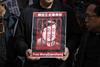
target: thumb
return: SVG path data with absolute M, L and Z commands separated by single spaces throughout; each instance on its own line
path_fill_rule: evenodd
M 29 49 L 27 50 L 26 51 L 26 56 L 31 56 L 32 55 L 32 51 L 33 50 Z

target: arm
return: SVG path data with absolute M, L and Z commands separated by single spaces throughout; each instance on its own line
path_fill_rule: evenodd
M 25 30 L 24 25 L 24 21 L 22 20 L 24 20 L 22 16 L 19 20 L 18 24 L 15 35 L 15 47 L 16 51 L 19 56 L 25 56 L 25 52 L 28 48 L 28 45 L 25 41 L 25 33 L 24 35 L 25 31 L 24 33 Z
M 72 58 L 74 55 L 74 54 L 76 51 L 79 45 L 81 36 L 81 30 L 79 25 L 76 19 L 75 12 L 74 14 L 73 10 L 68 7 L 67 9 L 66 7 L 67 11 L 67 43 L 66 41 L 67 45 L 66 43 L 65 54 L 64 52 L 65 56 L 61 59 L 64 61 L 68 59 L 68 58 Z M 68 8 L 69 8 L 69 9 L 68 10 Z
M 23 14 L 19 21 L 18 26 L 16 30 L 15 37 L 15 48 L 18 56 L 25 56 L 27 59 L 32 60 L 38 60 L 40 58 L 32 57 L 32 50 L 30 48 L 30 44 L 27 43 L 26 40 L 27 39 L 31 38 L 29 37 L 30 38 L 26 37 L 29 36 L 25 34 L 30 32 L 27 31 L 25 24 L 26 25 L 25 19 L 24 18 L 25 16 Z M 26 14 L 25 12 L 24 14 Z M 30 41 L 30 40 L 29 39 L 29 41 Z
M 67 30 L 67 45 L 65 45 L 69 48 L 69 52 L 74 52 L 72 53 L 76 52 L 76 50 L 78 47 L 80 42 L 81 36 L 82 31 L 81 30 L 76 18 L 75 14 L 76 13 L 72 11 L 74 10 L 70 9 L 68 12 L 68 19 L 67 17 L 68 21 L 68 23 L 67 27 L 68 25 Z

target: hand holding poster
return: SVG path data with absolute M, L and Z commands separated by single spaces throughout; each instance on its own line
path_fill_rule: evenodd
M 32 37 L 31 46 L 33 54 L 33 57 L 49 58 L 63 57 L 63 55 L 66 43 L 66 25 L 67 23 L 66 18 L 67 20 L 66 16 L 67 18 L 66 14 L 67 16 L 66 12 L 35 12 L 33 13 L 32 28 Z

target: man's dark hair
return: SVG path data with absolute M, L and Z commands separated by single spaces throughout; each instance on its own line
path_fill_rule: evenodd
M 100 0 L 90 0 L 93 2 L 89 2 L 96 5 L 95 12 L 97 16 L 100 16 Z
M 97 16 L 100 16 L 100 5 L 97 5 L 95 9 L 95 12 Z

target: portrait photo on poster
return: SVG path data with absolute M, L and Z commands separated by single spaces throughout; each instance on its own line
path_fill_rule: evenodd
M 47 56 L 48 57 L 57 57 L 57 55 L 61 57 L 63 56 L 63 54 L 65 46 L 66 42 L 65 44 L 66 38 L 66 30 L 65 32 L 66 28 L 66 22 L 65 17 L 66 19 L 66 13 L 64 12 L 37 12 L 33 13 L 33 20 L 31 20 L 35 23 L 32 23 L 32 37 L 31 46 L 33 53 L 36 53 L 37 56 L 38 55 L 39 57 L 43 57 L 43 58 Z M 35 42 L 32 41 L 35 40 Z M 35 54 L 32 54 L 34 55 L 35 55 Z

